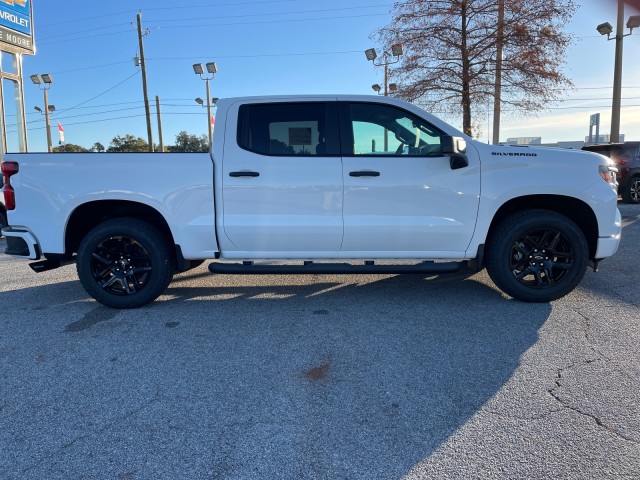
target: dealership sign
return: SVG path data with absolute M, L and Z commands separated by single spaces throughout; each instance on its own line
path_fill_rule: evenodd
M 32 15 L 32 9 L 31 0 L 0 0 L 0 49 L 4 50 L 17 51 L 24 53 L 35 53 L 35 48 L 33 38 Z

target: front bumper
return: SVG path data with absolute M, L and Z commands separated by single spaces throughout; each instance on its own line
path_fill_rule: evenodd
M 599 237 L 598 240 L 595 258 L 598 259 L 602 259 L 611 256 L 616 253 L 620 243 L 622 230 L 622 220 L 620 212 L 616 207 L 615 228 L 616 232 L 613 234 L 606 237 Z

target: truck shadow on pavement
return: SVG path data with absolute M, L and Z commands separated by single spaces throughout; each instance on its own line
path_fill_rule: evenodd
M 177 278 L 161 300 L 140 310 L 118 311 L 84 301 L 79 283 L 71 282 L 0 294 L 36 298 L 44 288 L 58 290 L 59 308 L 68 310 L 66 327 L 50 334 L 57 339 L 56 351 L 73 351 L 89 341 L 93 353 L 71 370 L 78 399 L 65 395 L 65 404 L 55 407 L 71 413 L 80 405 L 92 405 L 117 440 L 90 445 L 95 458 L 118 458 L 117 464 L 143 468 L 143 464 L 153 464 L 157 472 L 180 471 L 180 458 L 198 456 L 203 461 L 190 463 L 189 478 L 400 478 L 427 458 L 467 422 L 511 378 L 523 354 L 538 340 L 538 331 L 552 313 L 550 304 L 529 304 L 506 300 L 494 289 L 475 279 L 470 271 L 438 277 L 402 276 L 345 276 L 336 281 L 326 281 L 328 277 L 253 277 L 209 276 L 200 285 L 200 269 Z M 108 418 L 109 405 L 116 401 L 108 391 L 121 392 L 132 405 L 147 405 L 121 422 Z M 55 456 L 61 479 L 83 460 L 68 449 Z M 116 466 L 106 464 L 102 474 L 115 478 L 120 472 Z M 52 418 L 46 428 L 51 432 L 65 428 Z M 145 459 L 133 456 L 141 443 L 145 445 Z M 101 372 L 99 389 L 92 381 L 95 370 Z M 173 456 L 162 455 L 163 447 L 170 442 Z M 41 327 L 51 312 L 43 309 Z M 76 434 L 89 440 L 92 436 L 83 431 Z M 23 307 L 33 312 L 37 304 Z M 41 464 L 43 473 L 52 465 Z M 80 442 L 77 449 L 90 448 Z
M 472 272 L 439 277 L 393 276 L 380 279 L 346 279 L 344 283 L 324 283 L 297 285 L 274 285 L 278 278 L 265 279 L 265 286 L 216 287 L 215 298 L 189 288 L 173 287 L 168 293 L 173 299 L 159 304 L 172 336 L 182 330 L 198 331 L 215 345 L 207 364 L 196 367 L 198 371 L 215 370 L 215 382 L 207 385 L 209 404 L 196 406 L 199 416 L 216 418 L 214 429 L 217 433 L 214 470 L 223 477 L 246 478 L 257 472 L 259 477 L 286 478 L 400 478 L 429 456 L 475 414 L 511 378 L 523 355 L 538 339 L 538 331 L 552 312 L 549 304 L 527 304 L 503 299 L 498 292 L 474 280 L 465 280 Z M 181 320 L 176 320 L 174 305 L 178 305 Z

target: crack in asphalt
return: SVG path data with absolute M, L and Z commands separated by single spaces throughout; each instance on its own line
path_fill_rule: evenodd
M 562 400 L 556 390 L 562 388 L 562 375 L 564 371 L 584 366 L 599 360 L 590 360 L 578 365 L 573 364 L 561 369 L 558 369 L 556 373 L 555 385 L 556 386 L 548 390 L 549 395 L 555 400 L 564 408 L 568 409 L 580 415 L 591 419 L 600 427 L 604 429 L 608 432 L 620 438 L 640 446 L 640 441 L 626 435 L 603 422 L 597 415 L 584 411 L 577 407 L 572 406 Z
M 580 415 L 591 419 L 600 427 L 604 429 L 608 432 L 620 438 L 640 446 L 640 441 L 626 435 L 602 421 L 597 415 L 587 412 L 564 401 L 562 399 L 557 391 L 562 388 L 562 381 L 564 372 L 568 370 L 574 370 L 593 363 L 602 361 L 606 363 L 612 360 L 607 356 L 594 345 L 591 335 L 591 319 L 586 315 L 575 309 L 570 309 L 575 313 L 581 317 L 585 323 L 583 334 L 589 348 L 597 358 L 588 359 L 579 364 L 571 364 L 563 368 L 557 369 L 554 387 L 547 390 L 549 395 L 564 408 L 568 409 Z
M 53 458 L 64 450 L 85 439 L 93 435 L 99 434 L 114 426 L 117 423 L 131 418 L 157 402 L 160 401 L 160 393 L 156 391 L 156 394 L 149 400 L 145 402 L 137 408 L 125 413 L 121 416 L 113 419 L 102 426 L 88 433 L 78 436 L 63 444 L 54 451 L 44 456 L 34 464 L 23 469 L 21 474 L 24 475 L 36 468 L 44 462 Z

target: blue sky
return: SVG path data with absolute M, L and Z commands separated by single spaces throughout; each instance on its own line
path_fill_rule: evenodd
M 66 141 L 88 147 L 99 141 L 106 146 L 114 136 L 130 133 L 147 139 L 141 76 L 132 59 L 138 51 L 137 33 L 134 27 L 138 10 L 142 11 L 143 25 L 151 31 L 145 38 L 149 91 L 153 106 L 156 94 L 161 98 L 164 144 L 172 144 L 181 129 L 196 134 L 206 134 L 207 111 L 194 102 L 195 97 L 205 97 L 205 83 L 193 73 L 192 64 L 217 61 L 219 71 L 212 83 L 212 97 L 270 94 L 330 93 L 370 94 L 372 83 L 382 83 L 383 71 L 366 61 L 363 51 L 371 46 L 379 48 L 368 35 L 389 22 L 392 0 L 313 1 L 301 0 L 185 0 L 178 2 L 159 0 L 111 0 L 105 2 L 33 0 L 36 56 L 24 56 L 25 93 L 30 151 L 47 151 L 44 118 L 33 107 L 43 105 L 42 92 L 27 79 L 30 74 L 51 73 L 55 79 L 48 98 L 58 111 L 51 117 L 53 126 L 59 121 L 64 125 Z M 595 31 L 595 26 L 605 21 L 615 25 L 616 7 L 614 0 L 585 0 L 567 29 L 579 38 L 568 54 L 566 72 L 577 88 L 568 94 L 564 102 L 532 117 L 503 117 L 501 140 L 518 136 L 542 136 L 543 142 L 583 139 L 588 133 L 589 115 L 601 112 L 601 133 L 609 132 L 614 42 L 608 42 Z M 640 34 L 639 29 L 625 41 L 621 130 L 628 140 L 640 140 Z M 490 118 L 481 127 L 481 140 L 487 141 Z M 447 118 L 455 126 L 460 128 L 460 120 Z M 626 16 L 640 13 L 627 7 Z M 154 118 L 154 142 L 159 140 Z M 57 129 L 53 128 L 54 145 L 57 141 Z

